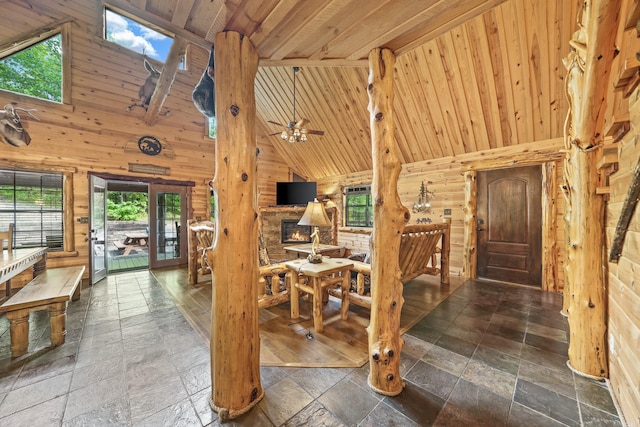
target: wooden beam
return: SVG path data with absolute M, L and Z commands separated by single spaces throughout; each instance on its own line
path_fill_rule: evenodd
M 177 0 L 177 4 L 175 5 L 173 15 L 170 22 L 180 28 L 184 28 L 188 19 L 194 4 L 196 0 Z
M 184 57 L 187 45 L 187 40 L 180 38 L 175 38 L 172 44 L 157 84 L 144 117 L 145 123 L 150 126 L 154 124 L 157 120 L 163 105 L 169 93 L 182 59 Z
M 596 194 L 600 183 L 597 165 L 601 151 L 597 149 L 604 141 L 604 120 L 613 60 L 616 53 L 615 43 L 620 16 L 620 2 L 612 0 L 595 0 L 584 3 L 580 28 L 573 36 L 569 44 L 573 49 L 564 60 L 567 69 L 566 84 L 570 107 L 565 129 L 565 156 L 563 189 L 566 203 L 566 214 L 567 260 L 565 266 L 564 313 L 568 315 L 570 330 L 569 351 L 569 366 L 578 374 L 590 377 L 604 378 L 608 376 L 606 331 L 607 327 L 607 303 L 603 254 L 605 214 L 604 199 Z
M 542 165 L 542 246 L 543 250 L 542 259 L 542 290 L 549 292 L 558 292 L 558 280 L 559 276 L 558 265 L 559 243 L 557 237 L 557 202 L 556 197 L 557 191 L 556 162 L 548 162 Z
M 465 278 L 477 278 L 477 212 L 477 173 L 472 170 L 464 172 L 465 192 L 464 215 L 464 245 L 463 274 Z
M 213 250 L 207 250 L 208 261 L 213 267 L 212 325 L 210 341 L 212 394 L 210 403 L 222 422 L 242 415 L 258 403 L 264 395 L 260 380 L 260 343 L 258 319 L 258 232 L 256 158 L 257 145 L 255 135 L 256 108 L 254 82 L 258 64 L 258 55 L 248 37 L 232 31 L 217 34 L 215 38 L 215 64 L 217 131 L 215 150 L 216 165 L 213 186 L 216 196 L 216 219 L 218 231 Z
M 370 68 L 368 89 L 373 165 L 372 195 L 374 202 L 374 218 L 371 242 L 371 290 L 372 300 L 370 324 L 367 328 L 370 368 L 368 384 L 375 392 L 385 395 L 394 396 L 400 393 L 405 385 L 400 374 L 400 355 L 403 341 L 400 335 L 400 317 L 404 300 L 402 293 L 403 288 L 398 256 L 400 248 L 402 231 L 410 217 L 409 211 L 402 205 L 397 189 L 401 167 L 394 135 L 393 101 L 394 95 L 393 88 L 395 56 L 390 49 L 372 49 L 369 55 Z
M 640 193 L 640 161 L 638 161 L 634 170 L 627 192 L 615 231 L 614 236 L 609 255 L 609 262 L 617 263 L 622 253 L 625 237 L 632 217 L 633 217 Z

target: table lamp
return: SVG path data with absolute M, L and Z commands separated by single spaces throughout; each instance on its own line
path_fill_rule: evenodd
M 298 224 L 299 225 L 314 226 L 314 230 L 310 237 L 312 238 L 311 254 L 308 258 L 309 262 L 314 263 L 322 263 L 322 255 L 318 253 L 320 241 L 319 236 L 319 226 L 328 226 L 332 225 L 325 211 L 323 204 L 316 199 L 312 202 L 309 202 L 303 215 Z

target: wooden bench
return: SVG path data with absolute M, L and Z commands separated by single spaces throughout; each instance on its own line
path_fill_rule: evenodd
M 84 266 L 69 267 L 48 269 L 41 273 L 0 306 L 0 313 L 6 312 L 10 325 L 11 354 L 13 359 L 27 353 L 29 341 L 29 314 L 33 311 L 48 310 L 50 318 L 50 337 L 52 346 L 57 346 L 65 343 L 66 327 L 66 314 L 67 304 L 70 299 L 76 300 L 80 298 L 80 282 L 85 269 Z
M 399 265 L 401 272 L 401 280 L 403 284 L 423 274 L 434 275 L 440 275 L 441 284 L 449 284 L 450 222 L 438 224 L 418 224 L 405 226 L 402 234 L 399 252 Z M 350 289 L 349 302 L 367 308 L 371 308 L 371 295 L 365 285 L 365 278 L 370 278 L 371 272 L 371 265 L 360 261 L 353 261 L 352 271 L 356 274 L 356 284 L 355 289 Z M 329 293 L 340 298 L 342 289 L 333 289 Z M 440 254 L 440 265 L 438 266 L 437 254 Z

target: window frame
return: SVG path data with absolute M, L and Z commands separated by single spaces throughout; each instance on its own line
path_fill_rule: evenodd
M 351 186 L 345 187 L 343 192 L 344 196 L 344 221 L 345 227 L 353 228 L 372 229 L 373 227 L 373 202 L 371 192 L 371 184 L 363 184 L 361 185 Z M 362 224 L 354 225 L 349 223 L 349 207 L 350 209 L 349 200 L 350 196 L 359 196 L 362 195 L 367 195 L 367 203 L 364 205 L 356 205 L 359 207 L 365 206 L 365 220 L 368 225 L 360 225 Z
M 41 165 L 27 164 L 19 162 L 10 162 L 0 162 L 0 169 L 36 173 L 58 173 L 62 175 L 63 209 L 63 249 L 60 251 L 52 251 L 48 252 L 48 258 L 58 258 L 74 256 L 78 256 L 75 246 L 74 202 L 73 191 L 73 175 L 77 172 L 76 168 L 60 167 L 52 167 Z
M 31 32 L 8 41 L 0 46 L 0 59 L 3 59 L 59 34 L 61 37 L 61 47 L 62 51 L 61 56 L 62 76 L 61 101 L 56 101 L 42 98 L 27 94 L 12 91 L 0 88 L 0 93 L 8 97 L 17 98 L 17 101 L 28 103 L 42 103 L 58 105 L 70 105 L 72 100 L 71 93 L 71 44 L 70 40 L 71 22 L 64 22 L 52 28 L 50 25 L 42 27 Z

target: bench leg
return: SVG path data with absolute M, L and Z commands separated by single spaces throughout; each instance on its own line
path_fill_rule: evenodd
M 72 296 L 72 301 L 76 301 L 79 300 L 81 295 L 82 279 L 80 279 L 80 282 L 79 282 L 73 295 Z
M 65 302 L 51 304 L 48 308 L 50 319 L 50 337 L 52 346 L 59 346 L 65 342 L 66 328 L 65 330 L 66 318 L 66 313 L 67 303 Z
M 10 322 L 10 339 L 11 343 L 10 348 L 12 357 L 15 358 L 20 356 L 26 353 L 28 349 L 29 337 L 29 311 L 24 309 L 22 310 L 18 310 L 7 312 L 7 317 Z

